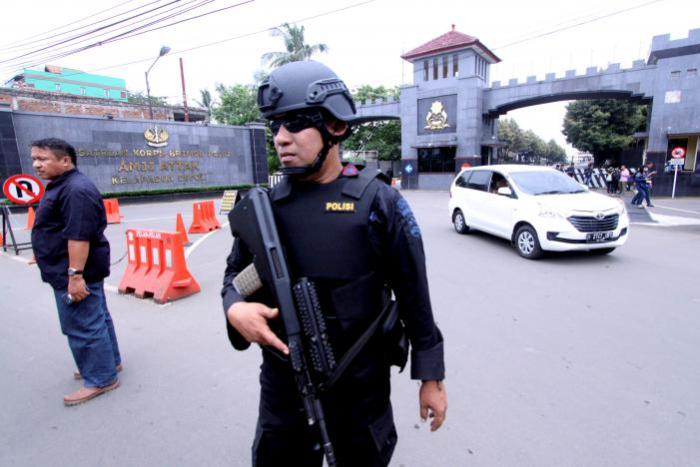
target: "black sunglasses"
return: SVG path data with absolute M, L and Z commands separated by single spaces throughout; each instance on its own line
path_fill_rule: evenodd
M 268 124 L 274 136 L 277 134 L 283 125 L 290 133 L 297 133 L 311 127 L 316 127 L 323 122 L 323 115 L 319 112 L 314 113 L 298 113 L 284 116 L 280 118 L 274 118 L 269 120 Z

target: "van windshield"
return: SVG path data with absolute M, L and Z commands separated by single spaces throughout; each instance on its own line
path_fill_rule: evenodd
M 522 191 L 528 194 L 535 195 L 585 193 L 587 189 L 568 176 L 560 172 L 552 170 L 541 171 L 515 172 L 510 174 L 511 178 L 520 189 Z

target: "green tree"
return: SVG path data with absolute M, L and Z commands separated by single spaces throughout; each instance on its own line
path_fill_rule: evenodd
M 139 91 L 128 91 L 128 102 L 133 104 L 148 105 L 148 98 L 143 92 Z M 166 97 L 155 96 L 151 95 L 151 105 L 156 106 L 166 106 L 168 105 Z
M 202 108 L 207 109 L 211 117 L 214 105 L 214 101 L 209 90 L 207 89 L 200 89 L 200 99 L 195 101 L 196 104 Z
M 355 127 L 353 133 L 343 144 L 344 148 L 357 151 L 368 150 L 377 150 L 379 160 L 401 160 L 401 126 L 399 120 L 389 120 L 364 123 Z M 400 91 L 398 87 L 388 89 L 383 86 L 374 87 L 367 85 L 363 85 L 353 92 L 353 98 L 357 104 L 378 99 L 398 98 Z
M 589 152 L 594 156 L 595 163 L 598 164 L 607 159 L 617 160 L 623 149 L 629 147 L 634 140 L 633 134 L 638 131 L 643 131 L 646 125 L 646 106 L 622 100 L 606 99 L 602 100 L 583 100 L 573 102 L 567 105 L 563 131 L 569 143 L 579 150 Z
M 516 121 L 511 119 L 503 119 L 499 124 L 498 138 L 506 144 L 505 148 L 507 152 L 516 153 L 528 152 L 532 157 L 545 157 L 549 163 L 556 162 L 562 162 L 566 160 L 566 154 L 564 149 L 553 140 L 546 142 L 531 130 L 525 130 L 521 129 Z
M 252 85 L 242 85 L 238 84 L 231 86 L 226 86 L 220 83 L 215 87 L 218 94 L 218 104 L 213 109 L 212 114 L 216 121 L 224 124 L 235 125 L 244 125 L 247 123 L 255 121 L 261 121 L 261 116 L 256 103 L 257 92 L 256 87 Z
M 567 159 L 565 150 L 553 139 L 550 139 L 545 148 L 545 155 L 550 163 L 561 163 L 566 162 Z
M 525 149 L 525 145 L 523 132 L 515 120 L 509 119 L 504 119 L 500 121 L 499 120 L 498 135 L 499 140 L 506 143 L 505 150 L 509 152 L 517 153 L 521 152 Z
M 304 35 L 305 26 L 295 26 L 285 23 L 271 31 L 272 36 L 281 36 L 284 42 L 285 52 L 269 52 L 262 55 L 262 61 L 275 68 L 294 61 L 309 60 L 314 53 L 321 52 L 326 52 L 328 48 L 327 44 L 321 43 L 312 45 L 306 44 Z
M 369 103 L 378 99 L 386 100 L 390 97 L 397 101 L 400 96 L 400 90 L 398 86 L 396 87 L 387 89 L 382 85 L 375 87 L 368 85 L 362 85 L 353 92 L 353 98 L 358 105 L 365 102 Z
M 218 104 L 213 105 L 212 115 L 215 120 L 220 123 L 232 125 L 244 125 L 250 122 L 259 121 L 263 120 L 261 115 L 257 106 L 257 85 L 242 85 L 238 84 L 231 86 L 226 86 L 220 83 L 215 87 L 218 94 Z M 266 129 L 268 172 L 273 173 L 279 169 L 280 163 L 274 148 L 270 131 Z

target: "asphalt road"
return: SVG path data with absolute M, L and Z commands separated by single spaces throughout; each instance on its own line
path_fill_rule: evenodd
M 445 336 L 449 407 L 446 425 L 434 434 L 418 420 L 417 386 L 406 373 L 394 376 L 392 397 L 399 438 L 392 466 L 694 466 L 700 465 L 700 374 L 697 358 L 700 345 L 700 291 L 698 287 L 700 220 L 675 227 L 634 223 L 628 244 L 606 257 L 567 253 L 535 261 L 522 260 L 506 242 L 480 234 L 457 235 L 452 228 L 446 210 L 448 193 L 406 191 L 424 235 L 435 316 Z M 232 240 L 226 228 L 207 237 L 188 252 L 188 266 L 202 287 L 202 293 L 166 306 L 114 293 L 107 293 L 125 364 L 119 389 L 77 407 L 64 408 L 61 397 L 80 386 L 72 378 L 73 364 L 65 338 L 60 332 L 51 290 L 40 281 L 36 267 L 25 264 L 30 255 L 0 255 L 0 402 L 0 464 L 4 466 L 248 466 L 257 410 L 259 350 L 236 352 L 228 345 L 219 295 L 221 276 Z M 174 229 L 176 212 L 182 212 L 189 226 L 192 202 L 180 202 L 121 206 L 124 223 L 107 228 L 114 262 L 125 253 L 124 230 L 133 227 Z M 107 288 L 115 291 L 127 261 L 115 263 Z M 23 217 L 17 216 L 14 224 L 23 226 Z

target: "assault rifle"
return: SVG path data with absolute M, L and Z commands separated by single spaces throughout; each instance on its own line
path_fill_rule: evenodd
M 286 260 L 277 230 L 268 193 L 261 188 L 253 188 L 235 206 L 228 215 L 233 235 L 245 244 L 253 254 L 253 263 L 240 272 L 234 280 L 234 286 L 243 297 L 247 297 L 263 286 L 274 294 L 286 332 L 291 364 L 298 390 L 303 402 L 308 424 L 318 426 L 322 445 L 328 466 L 332 467 L 336 465 L 334 452 L 327 429 L 324 414 L 319 397 L 320 384 L 312 379 L 306 356 L 310 356 L 314 372 L 322 378 L 329 376 L 337 366 L 329 343 L 317 293 L 313 283 L 303 277 L 292 287 Z

